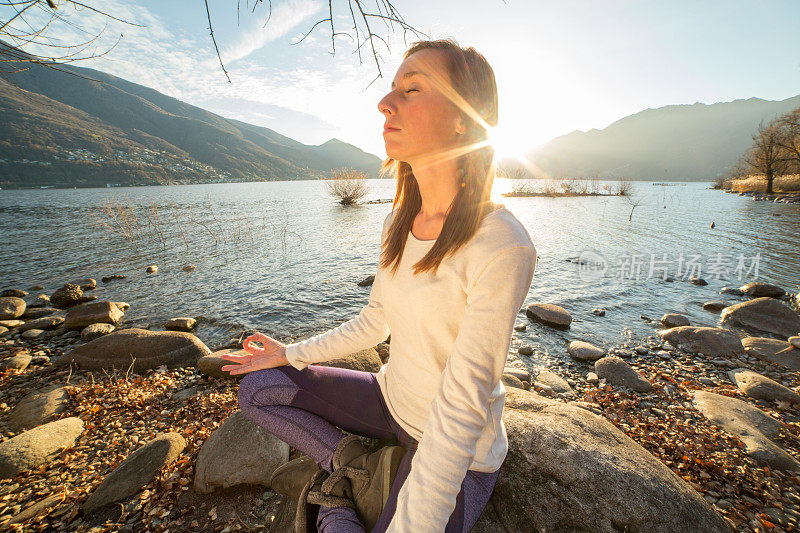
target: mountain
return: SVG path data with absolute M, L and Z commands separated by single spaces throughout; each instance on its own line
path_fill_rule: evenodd
M 350 167 L 376 178 L 381 162 L 379 158 L 335 138 L 319 146 L 306 145 L 269 129 L 222 117 L 154 90 L 96 70 L 68 65 L 56 65 L 60 70 L 44 65 L 24 63 L 29 69 L 0 80 L 0 131 L 6 132 L 0 138 L 0 187 L 61 185 L 80 186 L 207 182 L 212 181 L 252 181 L 323 178 L 334 168 Z
M 714 104 L 672 105 L 654 109 L 648 109 L 621 119 L 601 130 L 577 131 L 553 139 L 527 153 L 528 157 L 543 170 L 554 176 L 617 178 L 678 181 L 711 180 L 726 173 L 752 143 L 751 137 L 761 121 L 768 122 L 775 117 L 800 107 L 800 95 L 780 101 L 769 101 L 756 98 Z

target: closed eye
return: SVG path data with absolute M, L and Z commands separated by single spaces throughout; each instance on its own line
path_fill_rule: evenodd
M 409 89 L 404 92 L 409 93 L 413 91 L 417 91 L 418 93 L 418 89 L 412 88 L 413 89 Z

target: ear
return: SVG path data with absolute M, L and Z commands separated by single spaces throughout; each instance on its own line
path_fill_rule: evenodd
M 466 133 L 466 127 L 464 123 L 463 117 L 459 116 L 456 120 L 456 125 L 455 130 L 457 134 L 462 135 Z

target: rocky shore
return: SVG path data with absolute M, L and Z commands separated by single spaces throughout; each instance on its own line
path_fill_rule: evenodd
M 554 367 L 531 374 L 524 361 L 534 348 L 516 341 L 503 380 L 508 390 L 504 418 L 511 446 L 491 501 L 474 531 L 794 531 L 800 519 L 800 328 L 796 296 L 763 282 L 722 290 L 744 298 L 738 303 L 707 302 L 707 311 L 719 314 L 718 327 L 694 327 L 683 315 L 663 315 L 658 332 L 605 350 L 576 338 L 563 349 L 577 364 L 572 370 Z M 5 290 L 0 297 L 0 529 L 14 531 L 285 531 L 293 506 L 268 489 L 267 481 L 272 471 L 298 452 L 246 419 L 237 409 L 237 379 L 221 371 L 221 350 L 241 348 L 240 337 L 212 350 L 192 332 L 197 324 L 192 317 L 177 317 L 151 329 L 125 326 L 126 303 L 92 298 L 97 282 L 88 278 L 67 284 L 48 296 L 38 287 Z M 533 303 L 520 310 L 516 331 L 522 331 L 533 323 L 568 331 L 572 318 L 568 310 L 548 303 Z M 389 342 L 327 364 L 375 372 L 391 355 Z

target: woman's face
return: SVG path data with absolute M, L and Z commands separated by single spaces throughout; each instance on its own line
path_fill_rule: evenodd
M 392 89 L 378 104 L 379 111 L 384 115 L 385 121 L 383 134 L 387 156 L 411 164 L 422 156 L 440 153 L 454 147 L 465 128 L 460 113 L 445 93 L 452 90 L 442 51 L 431 49 L 423 49 L 407 57 L 400 66 L 391 85 Z

